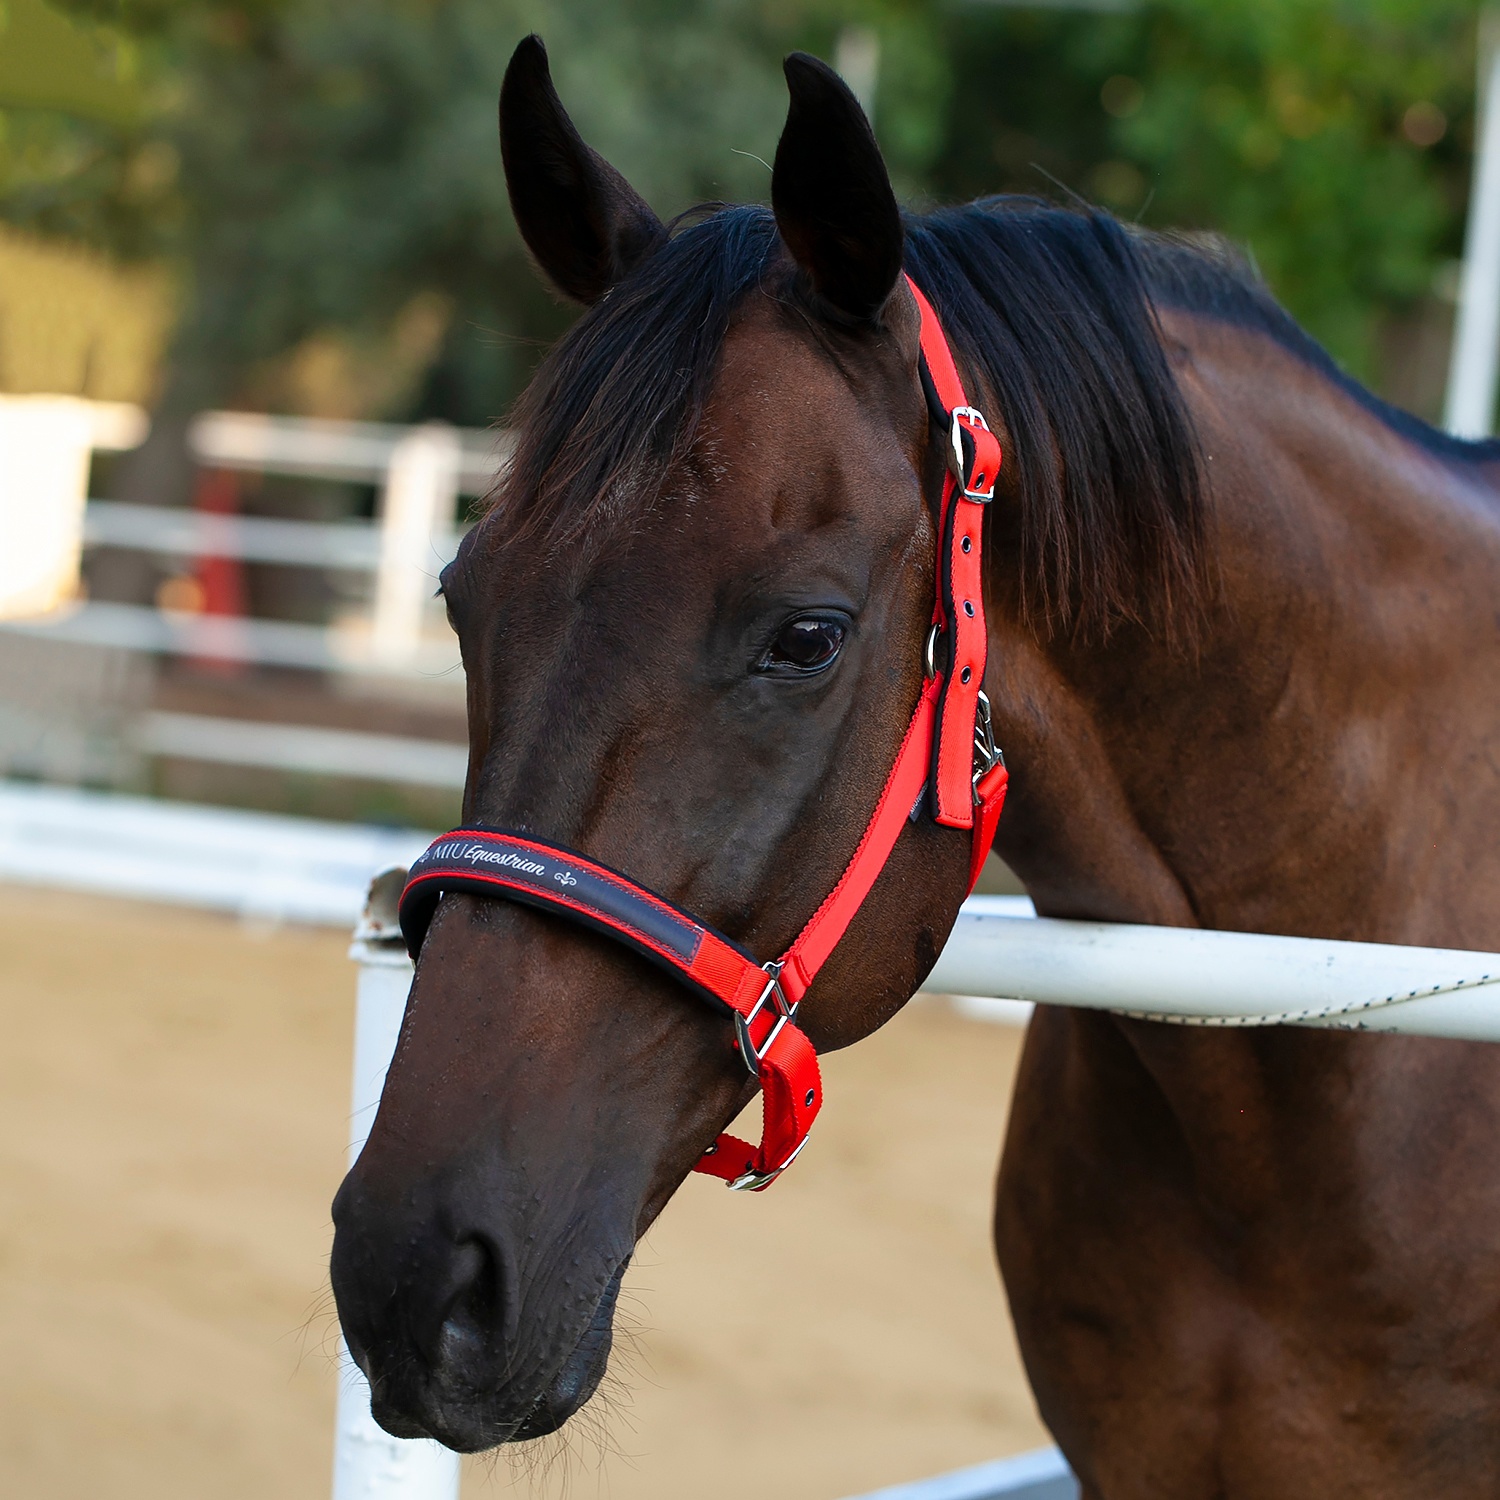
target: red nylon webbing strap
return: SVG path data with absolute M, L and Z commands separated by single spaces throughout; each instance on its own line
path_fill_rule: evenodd
M 978 804 L 976 811 L 974 833 L 971 845 L 971 857 L 968 891 L 972 893 L 993 843 L 1008 786 L 1008 770 L 1001 760 L 975 783 L 975 794 Z
M 794 1003 L 799 1002 L 827 958 L 832 954 L 886 863 L 926 785 L 940 682 L 934 678 L 927 680 L 874 813 L 860 843 L 837 885 L 810 919 L 783 958 L 783 988 Z
M 765 966 L 731 941 L 617 871 L 549 842 L 488 828 L 460 828 L 438 839 L 412 868 L 399 905 L 402 932 L 415 959 L 442 893 L 459 891 L 514 900 L 567 918 L 627 945 L 732 1015 L 738 1050 L 763 1089 L 764 1127 L 759 1147 L 723 1133 L 695 1167 L 741 1188 L 764 1190 L 798 1154 L 823 1102 L 815 1049 L 792 1019 L 797 1006 L 841 940 L 888 861 L 902 830 L 919 812 L 930 786 L 933 817 L 944 826 L 971 830 L 970 890 L 990 849 L 1005 795 L 1008 774 L 994 749 L 983 685 L 987 644 L 982 597 L 982 520 L 1001 464 L 1000 446 L 979 412 L 969 406 L 946 339 L 929 301 L 908 277 L 920 310 L 922 352 L 940 414 L 947 461 L 938 518 L 939 547 L 932 666 L 876 807 L 839 881 L 779 961 Z
M 945 437 L 949 448 L 939 515 L 938 601 L 934 621 L 943 644 L 945 685 L 933 753 L 934 820 L 945 826 L 968 829 L 975 825 L 974 760 L 975 728 L 986 663 L 987 643 L 982 594 L 982 541 L 984 509 L 993 495 L 1001 461 L 1000 444 L 977 411 L 970 407 L 948 343 L 928 298 L 907 278 L 921 314 L 921 347 L 935 391 L 952 425 Z
M 800 1150 L 823 1099 L 815 1049 L 793 1022 L 773 965 L 768 971 L 743 950 L 675 906 L 608 867 L 548 842 L 486 828 L 459 828 L 435 841 L 411 868 L 399 904 L 399 919 L 409 952 L 415 960 L 442 893 L 459 891 L 508 899 L 556 913 L 615 939 L 672 973 L 701 996 L 726 1008 L 736 1019 L 736 1045 L 763 1090 L 765 1127 L 759 1148 L 724 1133 L 698 1167 L 755 1191 L 766 1187 Z

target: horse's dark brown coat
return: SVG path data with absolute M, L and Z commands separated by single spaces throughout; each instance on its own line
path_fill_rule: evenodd
M 1039 1013 L 1027 1041 L 1000 1178 L 995 1231 L 1007 1287 L 1041 1410 L 1096 1497 L 1480 1497 L 1500 1490 L 1500 1049 L 1486 1045 L 1295 1031 L 1209 1032 L 1052 1011 Z M 1143 641 L 1102 652 L 1036 651 L 997 621 L 997 690 L 1016 771 L 1001 844 L 1046 913 L 1453 947 L 1500 948 L 1500 512 L 1487 472 L 1456 467 L 1414 447 L 1268 340 L 1169 315 L 1179 375 L 1208 452 L 1223 595 L 1196 662 L 1165 661 Z
M 1019 588 L 1023 540 L 997 499 L 989 560 L 990 694 L 1014 781 L 999 844 L 1046 914 L 1463 946 L 1500 948 L 1500 504 L 1481 465 L 1418 445 L 1266 334 L 1167 308 L 1162 336 L 1203 449 L 1214 583 L 1193 647 L 1126 623 L 1106 636 L 1039 631 Z M 1093 1500 L 1477 1500 L 1500 1487 L 1500 1048 L 1294 1031 L 1208 1032 L 1044 1010 L 1028 1038 L 1000 1180 L 995 1239 L 1037 1399 Z M 807 209 L 807 186 L 776 204 L 815 295 L 751 294 L 734 317 L 693 442 L 655 503 L 558 545 L 496 509 L 445 579 L 469 674 L 472 759 L 464 814 L 563 840 L 630 872 L 764 953 L 779 952 L 834 881 L 872 807 L 915 696 L 932 579 L 931 456 L 916 372 L 915 310 L 899 289 L 873 324 L 846 315 L 867 300 L 870 253 L 848 261 Z M 589 1396 L 606 1356 L 615 1287 L 635 1242 L 747 1094 L 722 1021 L 622 950 L 516 906 L 449 897 L 432 925 L 375 1131 L 336 1204 L 335 1286 L 345 1329 L 388 1427 L 470 1448 L 551 1430 Z M 923 822 L 913 827 L 802 1012 L 821 1049 L 857 1041 L 897 1010 L 930 964 L 963 895 L 966 841 Z M 572 253 L 522 217 L 543 266 L 576 291 L 614 257 L 652 253 L 609 226 L 644 221 L 620 180 L 577 167 L 589 199 Z M 804 682 L 774 682 L 750 670 L 765 634 L 800 608 L 842 608 L 854 623 L 838 669 Z M 799 63 L 804 131 L 846 105 L 837 85 Z M 530 53 L 513 121 L 539 110 L 546 140 L 564 143 Z M 856 207 L 875 148 L 841 118 Z

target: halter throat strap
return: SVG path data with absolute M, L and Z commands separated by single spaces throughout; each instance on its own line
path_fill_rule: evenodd
M 725 1179 L 732 1189 L 762 1191 L 797 1157 L 822 1104 L 822 1087 L 815 1050 L 795 1021 L 798 1006 L 885 868 L 903 828 L 926 810 L 939 825 L 970 832 L 970 890 L 988 854 L 1005 795 L 1008 774 L 992 740 L 988 701 L 983 692 L 987 640 L 982 599 L 983 508 L 992 500 L 1002 452 L 982 415 L 968 404 L 947 339 L 927 298 L 907 277 L 921 314 L 922 376 L 946 462 L 938 515 L 937 593 L 926 645 L 923 688 L 872 816 L 838 882 L 779 959 L 762 964 L 746 949 L 626 875 L 561 845 L 517 832 L 483 826 L 461 827 L 437 839 L 412 867 L 398 907 L 403 935 L 415 961 L 442 894 L 460 892 L 526 904 L 606 935 L 665 970 L 699 998 L 723 1011 L 734 1027 L 734 1047 L 763 1093 L 764 1127 L 758 1146 L 722 1133 L 694 1169 Z

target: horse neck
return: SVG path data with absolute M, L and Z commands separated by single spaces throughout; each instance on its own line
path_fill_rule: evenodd
M 1000 700 L 1029 705 L 1006 726 L 1017 787 L 1000 843 L 1045 912 L 1060 915 L 1466 946 L 1500 945 L 1494 901 L 1500 886 L 1500 721 L 1494 600 L 1500 587 L 1500 502 L 1479 467 L 1431 452 L 1393 431 L 1350 395 L 1264 336 L 1169 313 L 1164 332 L 1207 459 L 1211 557 L 1219 587 L 1195 652 L 1170 648 L 1145 631 L 1121 630 L 1102 646 L 997 642 Z

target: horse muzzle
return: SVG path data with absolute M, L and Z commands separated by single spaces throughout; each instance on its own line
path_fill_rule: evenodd
M 339 1316 L 351 1355 L 370 1381 L 372 1416 L 387 1432 L 402 1438 L 432 1438 L 459 1452 L 474 1452 L 546 1435 L 560 1427 L 592 1397 L 608 1365 L 616 1304 L 628 1254 L 602 1259 L 561 1243 L 527 1277 L 526 1307 L 518 1305 L 519 1281 L 502 1241 L 481 1232 L 440 1233 L 437 1228 L 447 1215 L 424 1215 L 403 1228 L 385 1221 L 352 1173 L 334 1202 L 336 1233 L 330 1270 Z

